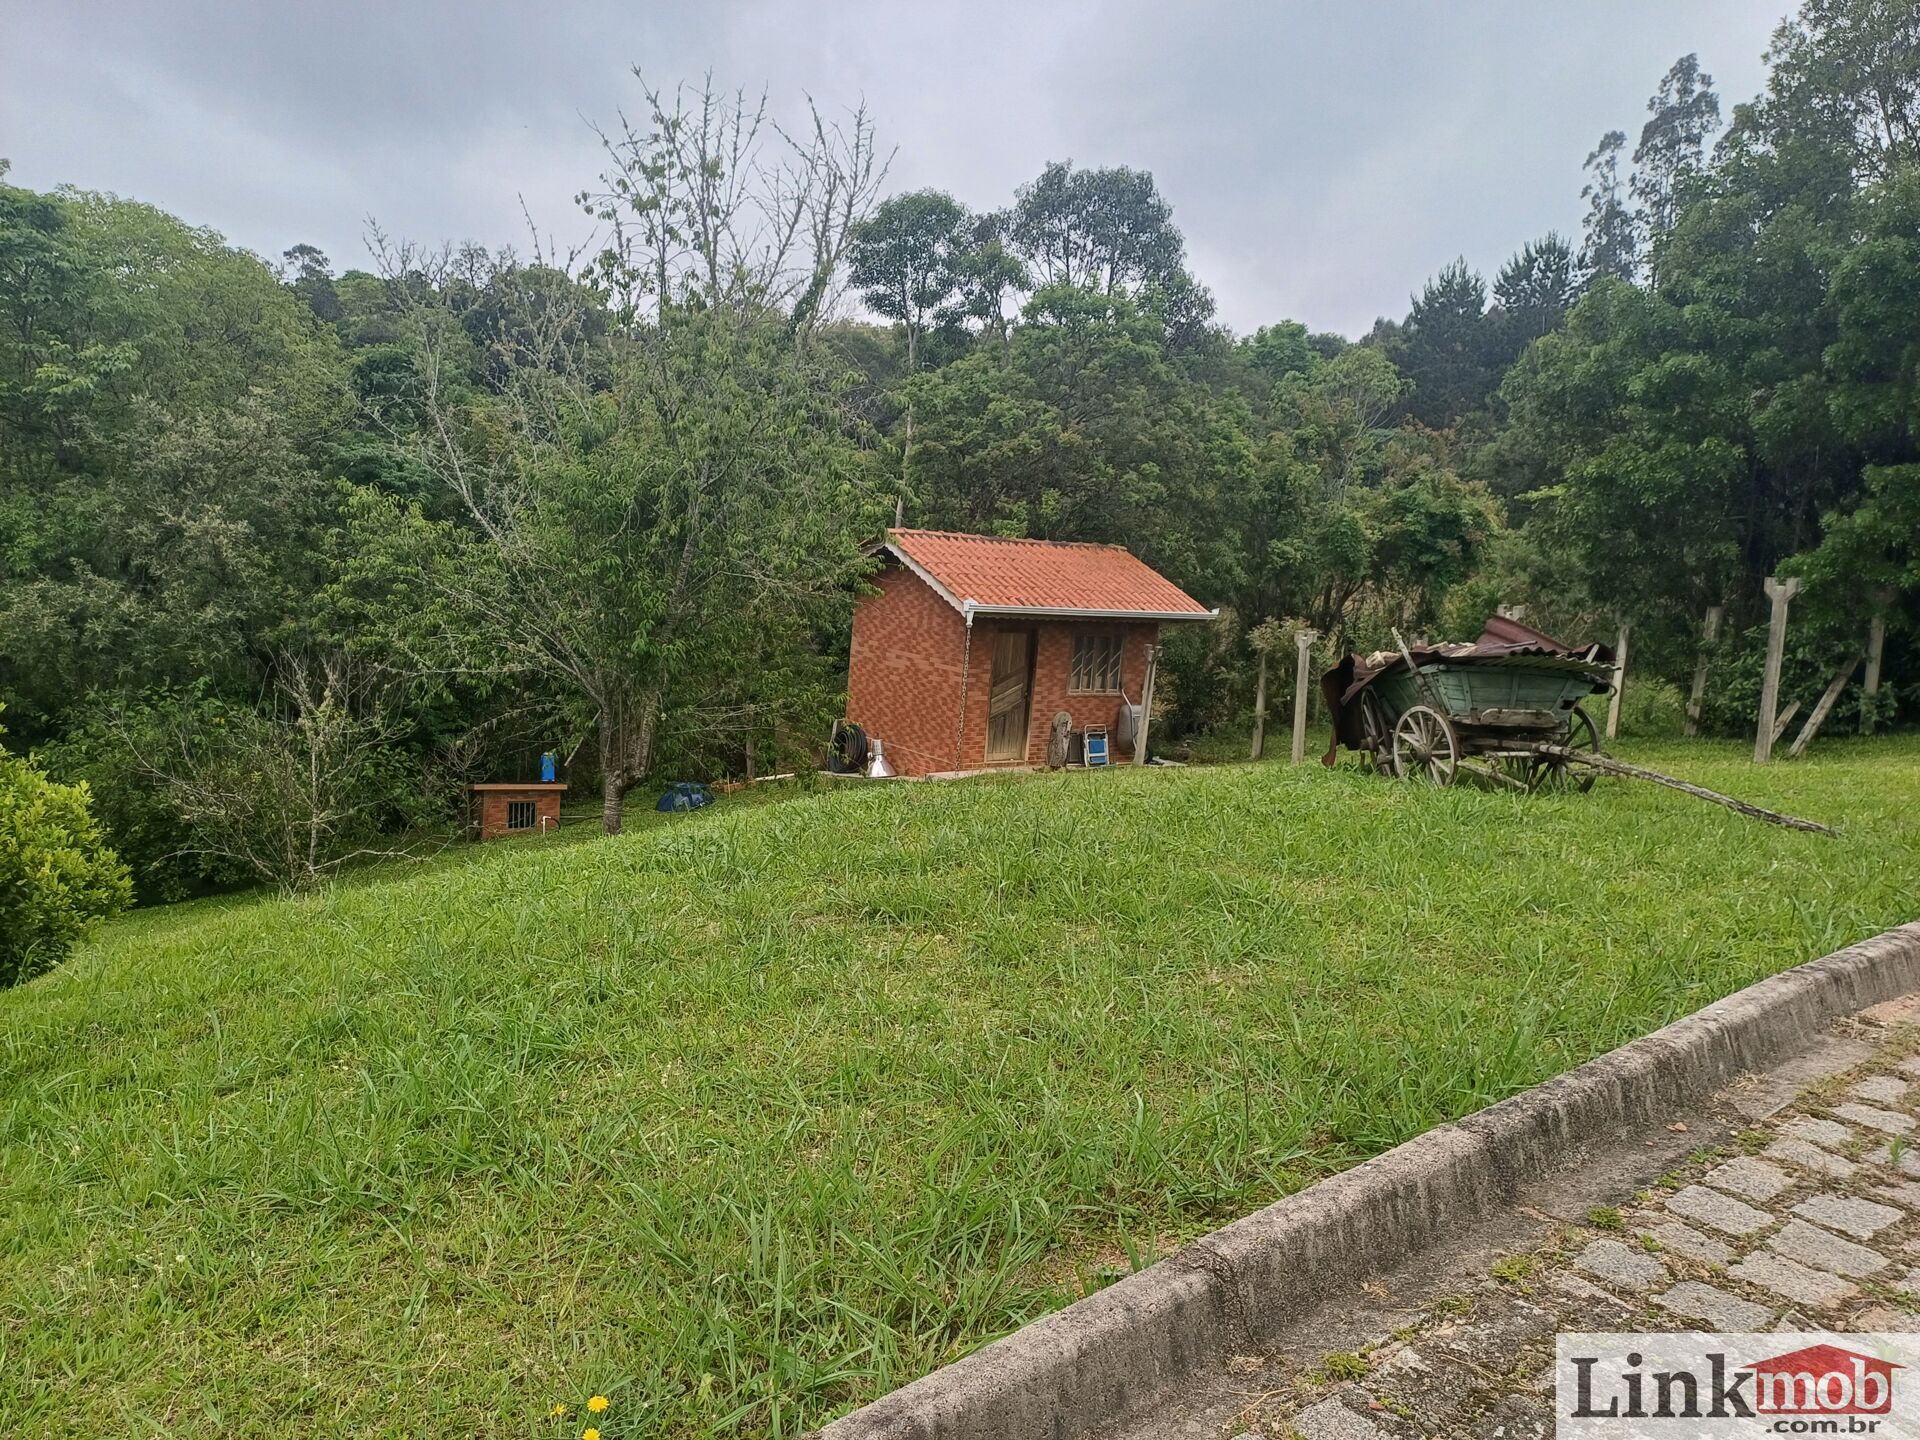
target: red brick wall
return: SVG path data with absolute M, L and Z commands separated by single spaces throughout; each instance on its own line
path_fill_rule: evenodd
M 559 825 L 561 792 L 553 789 L 530 789 L 525 791 L 503 790 L 480 791 L 475 794 L 477 822 L 480 840 L 489 840 L 508 836 L 550 831 Z M 509 831 L 507 823 L 509 801 L 523 801 L 532 800 L 536 806 L 535 826 L 531 830 Z
M 889 764 L 900 774 L 926 774 L 977 763 L 982 741 L 972 742 L 974 761 L 955 763 L 955 743 L 966 627 L 959 612 L 904 566 L 892 565 L 873 578 L 879 593 L 864 595 L 856 606 L 850 650 L 847 717 L 883 742 Z M 974 659 L 981 657 L 976 634 Z
M 1123 633 L 1122 684 L 1127 702 L 1141 703 L 1147 660 L 1147 648 L 1155 642 L 1159 626 L 1153 623 L 1119 624 L 1094 621 L 1042 622 L 1038 627 L 1038 656 L 1035 669 L 1033 705 L 1027 764 L 1045 765 L 1048 733 L 1055 713 L 1063 710 L 1073 717 L 1072 729 L 1103 725 L 1109 728 L 1110 758 L 1115 763 L 1132 761 L 1131 749 L 1122 755 L 1112 732 L 1122 699 L 1119 694 L 1068 694 L 1073 637 L 1083 632 Z
M 848 718 L 882 741 L 890 764 L 902 775 L 977 768 L 984 764 L 994 636 L 1002 629 L 1028 630 L 1034 635 L 1033 686 L 1026 758 L 1003 764 L 1044 766 L 1049 727 L 1056 711 L 1068 711 L 1076 729 L 1091 725 L 1113 726 L 1121 698 L 1118 694 L 1068 695 L 1072 639 L 1078 632 L 1119 630 L 1125 637 L 1122 684 L 1128 699 L 1139 704 L 1144 683 L 1147 647 L 1157 639 L 1158 625 L 979 617 L 975 622 L 965 677 L 966 722 L 956 758 L 955 723 L 961 699 L 967 626 L 959 613 L 912 572 L 893 565 L 874 579 L 880 593 L 863 596 L 855 612 L 848 684 Z M 1115 752 L 1115 762 L 1132 759 Z

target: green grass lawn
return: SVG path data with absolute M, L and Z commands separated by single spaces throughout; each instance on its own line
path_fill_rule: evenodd
M 1281 764 L 849 787 L 757 806 L 727 804 L 611 841 L 528 840 L 365 876 L 313 900 L 231 899 L 143 912 L 112 926 L 62 970 L 0 996 L 0 1435 L 579 1435 L 589 1394 L 609 1395 L 602 1435 L 790 1434 L 927 1371 L 1231 1217 L 1608 1049 L 1751 981 L 1914 916 L 1920 876 L 1920 740 L 1821 743 L 1812 759 L 1755 770 L 1735 745 L 1630 746 L 1627 756 L 1844 829 L 1840 842 L 1763 825 L 1654 787 L 1605 779 L 1585 798 L 1435 790 Z

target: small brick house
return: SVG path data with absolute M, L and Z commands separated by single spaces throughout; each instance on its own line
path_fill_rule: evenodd
M 544 833 L 559 826 L 562 796 L 568 787 L 563 783 L 539 782 L 485 782 L 471 785 L 471 826 L 479 840 L 491 840 L 514 834 Z
M 874 552 L 884 563 L 855 609 L 848 684 L 847 718 L 882 742 L 888 763 L 901 775 L 1045 765 L 1052 717 L 1066 711 L 1075 730 L 1116 725 L 1122 704 L 1145 704 L 1161 625 L 1218 616 L 1120 546 L 1017 539 L 913 529 L 894 529 Z M 1115 744 L 1113 762 L 1130 760 Z

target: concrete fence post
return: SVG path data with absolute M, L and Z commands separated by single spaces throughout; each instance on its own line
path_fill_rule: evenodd
M 1606 738 L 1613 741 L 1617 736 L 1624 686 L 1624 678 L 1627 665 L 1630 634 L 1630 622 L 1622 621 L 1618 632 L 1613 680 L 1613 692 L 1609 702 L 1606 726 Z
M 1699 734 L 1709 662 L 1709 651 L 1718 634 L 1724 615 L 1724 605 L 1714 605 L 1707 608 L 1702 631 L 1702 643 L 1695 667 L 1683 730 L 1686 736 L 1693 737 Z
M 1869 623 L 1860 730 L 1863 735 L 1872 735 L 1875 723 L 1874 707 L 1880 685 L 1886 626 L 1884 608 L 1875 612 Z
M 1147 764 L 1149 753 L 1148 746 L 1159 645 L 1154 643 L 1146 648 L 1147 665 L 1143 688 L 1134 764 L 1143 766 Z
M 1254 721 L 1250 759 L 1257 760 L 1262 758 L 1264 750 L 1264 736 L 1267 708 L 1267 686 L 1269 662 L 1268 652 L 1263 648 L 1259 653 Z
M 1297 656 L 1291 763 L 1297 766 L 1304 761 L 1305 752 L 1309 688 L 1311 677 L 1311 646 L 1317 638 L 1317 632 L 1311 629 L 1304 629 L 1296 634 Z
M 1753 758 L 1755 763 L 1768 763 L 1776 736 L 1776 714 L 1789 603 L 1799 590 L 1802 583 L 1796 577 L 1782 582 L 1771 576 L 1764 580 L 1765 591 L 1771 603 L 1770 621 L 1755 746 Z

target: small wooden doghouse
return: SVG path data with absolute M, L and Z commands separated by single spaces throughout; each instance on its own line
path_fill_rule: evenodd
M 1068 713 L 1074 731 L 1115 726 L 1123 705 L 1145 705 L 1161 624 L 1210 620 L 1218 616 L 1120 546 L 1018 539 L 897 528 L 874 550 L 884 565 L 855 609 L 850 658 L 847 717 L 879 741 L 896 773 L 910 775 L 1045 764 L 1053 717 Z M 1115 761 L 1134 758 L 1115 744 Z
M 568 787 L 563 783 L 523 782 L 488 782 L 471 785 L 471 825 L 479 840 L 490 840 L 512 835 L 544 833 L 559 826 L 561 798 Z

